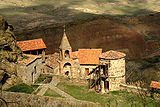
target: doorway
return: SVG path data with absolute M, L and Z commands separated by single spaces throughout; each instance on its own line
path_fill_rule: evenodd
M 89 74 L 89 68 L 85 68 L 86 75 L 88 76 Z
M 104 88 L 108 90 L 109 90 L 109 81 L 105 81 L 104 84 Z

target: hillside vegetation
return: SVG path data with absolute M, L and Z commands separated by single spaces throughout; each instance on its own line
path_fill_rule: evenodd
M 84 19 L 95 16 L 96 15 L 122 15 L 133 16 L 151 13 L 159 12 L 160 10 L 160 1 L 158 0 L 82 0 L 32 0 L 0 0 L 0 14 L 6 17 L 15 27 L 20 29 L 25 27 L 29 28 L 34 27 L 51 24 L 54 23 L 59 23 L 80 19 Z

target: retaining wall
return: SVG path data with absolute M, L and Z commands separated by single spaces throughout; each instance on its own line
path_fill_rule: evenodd
M 120 90 L 126 91 L 129 92 L 136 92 L 137 93 L 141 91 L 147 91 L 147 89 L 139 87 L 127 85 L 125 84 L 121 84 L 120 86 Z
M 63 98 L 57 98 L 45 96 L 41 96 L 30 94 L 21 93 L 9 92 L 2 92 L 2 96 L 1 97 L 5 99 L 8 102 L 18 102 L 16 103 L 9 103 L 9 107 L 27 107 L 25 106 L 34 107 L 100 107 L 102 106 L 98 103 L 95 103 L 86 101 L 78 100 L 71 100 Z

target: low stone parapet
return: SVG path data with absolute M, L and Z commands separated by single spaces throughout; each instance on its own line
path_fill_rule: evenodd
M 147 89 L 145 88 L 143 88 L 135 86 L 128 85 L 124 84 L 120 84 L 120 90 L 126 91 L 129 92 L 134 92 L 143 91 L 147 91 Z

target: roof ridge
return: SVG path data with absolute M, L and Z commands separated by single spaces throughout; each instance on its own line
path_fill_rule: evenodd
M 26 40 L 20 41 L 16 41 L 19 42 L 30 41 L 39 40 L 43 40 L 43 38 L 38 38 L 38 39 Z
M 68 40 L 67 36 L 65 32 L 65 29 L 64 32 L 61 42 L 61 43 L 59 47 L 61 49 L 71 49 L 71 46 Z

